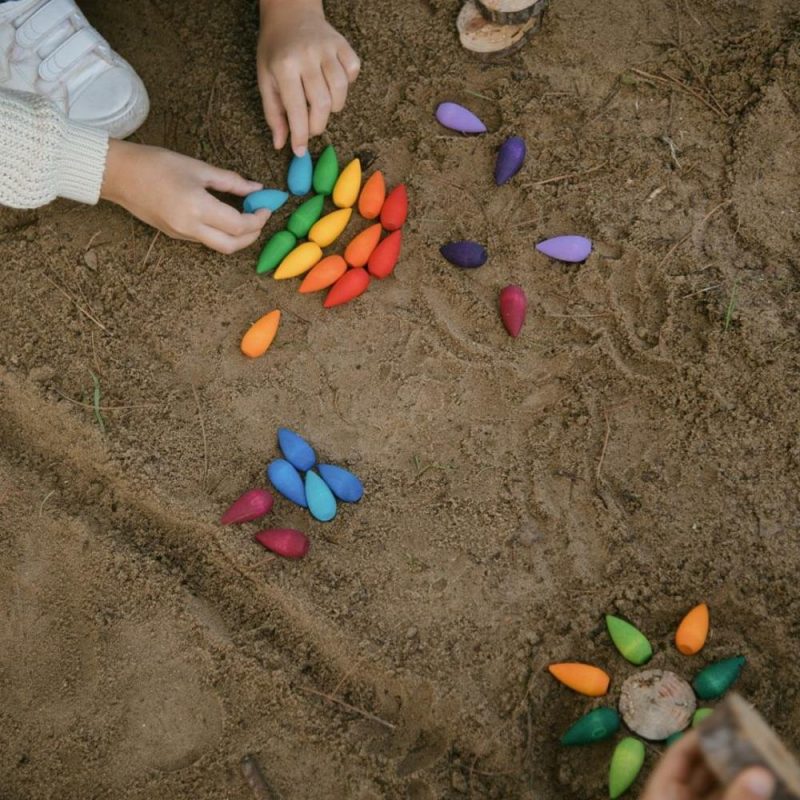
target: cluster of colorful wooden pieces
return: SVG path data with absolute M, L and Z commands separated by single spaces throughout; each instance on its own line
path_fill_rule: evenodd
M 592 242 L 584 236 L 563 235 L 546 239 L 535 246 L 538 251 L 556 260 L 571 263 L 580 263 L 587 259 L 592 249 Z M 514 283 L 502 289 L 499 296 L 499 309 L 501 321 L 511 337 L 516 338 L 522 329 L 527 311 L 527 298 L 522 287 Z M 495 185 L 500 186 L 509 182 L 522 169 L 527 153 L 526 143 L 520 136 L 511 136 L 503 142 L 498 151 L 494 172 Z M 435 114 L 440 124 L 459 133 L 478 134 L 487 132 L 487 127 L 476 114 L 464 106 L 449 101 L 438 104 Z M 483 266 L 488 260 L 487 250 L 482 244 L 469 240 L 450 241 L 440 247 L 440 253 L 448 262 L 462 269 L 473 269 Z
M 308 510 L 316 520 L 323 522 L 331 521 L 337 513 L 337 500 L 348 503 L 358 503 L 364 494 L 363 484 L 353 473 L 337 465 L 318 463 L 316 453 L 309 443 L 297 433 L 281 427 L 278 431 L 278 444 L 283 457 L 274 460 L 267 466 L 267 476 L 276 490 L 293 503 Z
M 701 700 L 707 701 L 721 698 L 739 677 L 746 661 L 743 655 L 711 663 L 698 672 L 690 686 L 680 679 L 692 703 L 679 723 L 682 730 L 667 727 L 658 734 L 645 736 L 671 744 L 685 734 L 686 725 L 695 727 L 714 711 L 710 708 L 694 709 L 695 701 L 692 692 Z M 593 710 L 574 723 L 561 738 L 561 744 L 569 746 L 585 745 L 608 739 L 619 731 L 621 724 L 620 714 L 615 708 L 601 707 Z M 611 681 L 609 674 L 595 665 L 576 662 L 550 664 L 548 670 L 559 682 L 576 692 L 591 697 L 602 697 L 608 693 Z M 609 777 L 610 798 L 618 798 L 633 785 L 644 763 L 644 747 L 638 739 L 627 737 L 618 744 L 611 762 Z M 616 648 L 625 659 L 636 666 L 646 664 L 653 656 L 653 647 L 641 631 L 628 621 L 614 615 L 606 615 L 605 620 L 610 637 Z M 708 605 L 701 603 L 690 610 L 682 619 L 675 634 L 676 650 L 685 655 L 696 655 L 704 648 L 708 637 L 710 620 Z M 641 730 L 626 716 L 626 723 L 635 732 Z M 633 673 L 642 676 L 643 682 L 647 673 Z
M 378 170 L 362 185 L 362 168 L 358 158 L 353 159 L 340 173 L 337 155 L 333 147 L 327 146 L 314 165 L 309 154 L 292 159 L 288 175 L 289 192 L 300 197 L 313 190 L 315 195 L 304 202 L 290 215 L 285 229 L 274 234 L 262 250 L 256 269 L 259 274 L 273 273 L 274 278 L 280 280 L 304 276 L 299 291 L 304 294 L 329 289 L 323 306 L 329 308 L 347 303 L 365 292 L 372 278 L 384 279 L 392 273 L 399 259 L 402 242 L 402 229 L 408 214 L 408 196 L 404 183 L 387 192 L 384 175 Z M 324 255 L 323 250 L 336 242 L 351 222 L 355 206 L 364 220 L 376 221 L 352 239 L 341 254 Z M 275 190 L 263 190 L 245 198 L 245 210 L 283 205 L 289 195 Z M 326 198 L 330 198 L 336 209 L 323 215 Z M 270 201 L 272 206 L 258 204 Z
M 255 488 L 244 493 L 223 514 L 220 520 L 222 525 L 242 524 L 256 520 L 270 513 L 275 502 L 271 493 L 263 489 Z M 306 555 L 310 545 L 308 537 L 299 530 L 284 528 L 273 528 L 260 531 L 254 534 L 254 539 L 268 549 L 285 558 L 298 559 Z

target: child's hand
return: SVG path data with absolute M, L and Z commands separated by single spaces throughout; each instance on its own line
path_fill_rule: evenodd
M 108 155 L 101 196 L 124 207 L 141 220 L 174 238 L 200 242 L 221 253 L 229 254 L 248 246 L 256 240 L 270 215 L 266 209 L 253 214 L 243 214 L 210 194 L 209 189 L 242 196 L 262 188 L 262 184 L 244 179 L 236 173 L 216 168 L 202 162 L 164 149 L 115 140 L 110 140 Z
M 292 151 L 301 156 L 307 149 L 309 136 L 320 135 L 325 129 L 330 113 L 340 111 L 344 106 L 349 86 L 356 78 L 360 69 L 360 60 L 348 43 L 325 19 L 321 0 L 261 0 L 261 22 L 257 60 L 257 74 L 266 120 L 272 131 L 274 145 L 278 150 L 285 144 L 290 130 Z
M 701 753 L 697 731 L 693 731 L 668 748 L 649 780 L 640 800 L 766 800 L 771 797 L 775 784 L 774 778 L 766 769 L 757 768 L 744 770 L 724 792 L 718 785 L 706 764 Z

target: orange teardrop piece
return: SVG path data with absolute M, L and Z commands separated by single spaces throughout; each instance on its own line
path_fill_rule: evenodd
M 408 207 L 408 198 L 405 184 L 400 184 L 390 192 L 383 205 L 381 212 L 381 223 L 387 231 L 393 231 L 399 229 L 406 222 Z
M 701 603 L 689 611 L 680 623 L 675 635 L 675 643 L 678 650 L 685 655 L 693 655 L 699 652 L 705 644 L 709 631 L 710 617 L 708 607 L 705 603 Z
M 242 353 L 248 357 L 255 358 L 264 354 L 270 346 L 275 337 L 280 320 L 281 314 L 280 310 L 273 310 L 256 321 L 248 330 L 242 338 L 240 346 Z
M 402 241 L 402 230 L 397 230 L 392 232 L 380 242 L 370 256 L 368 262 L 368 270 L 371 275 L 377 278 L 382 279 L 388 277 L 394 269 L 399 257 Z
M 573 663 L 559 663 L 550 665 L 548 669 L 555 678 L 568 687 L 579 693 L 592 697 L 600 697 L 607 693 L 610 682 L 610 676 L 599 668 L 587 664 L 571 662 Z
M 299 293 L 308 293 L 315 292 L 333 285 L 347 270 L 347 264 L 342 256 L 336 255 L 332 255 L 323 259 L 315 266 L 311 270 L 306 276 L 299 288 Z
M 347 303 L 367 290 L 370 281 L 370 277 L 366 270 L 362 268 L 356 268 L 347 271 L 333 286 L 329 292 L 324 302 L 324 307 L 329 308 Z
M 359 212 L 363 218 L 371 220 L 378 217 L 383 206 L 386 195 L 386 190 L 384 177 L 381 171 L 376 171 L 369 178 L 362 189 L 358 204 Z
M 357 235 L 348 245 L 345 250 L 344 257 L 348 264 L 354 267 L 364 267 L 367 263 L 372 253 L 380 240 L 382 229 L 381 224 L 374 224 Z

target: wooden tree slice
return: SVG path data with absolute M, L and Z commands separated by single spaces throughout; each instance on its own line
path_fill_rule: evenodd
M 475 0 L 467 0 L 460 12 L 457 21 L 457 28 L 462 46 L 466 49 L 485 57 L 507 54 L 521 47 L 530 35 L 540 27 L 540 17 L 533 17 L 526 22 L 514 25 L 499 25 L 488 20 L 480 13 Z
M 731 693 L 699 727 L 701 748 L 711 770 L 723 785 L 731 783 L 742 770 L 751 766 L 763 766 L 772 771 L 778 783 L 771 800 L 800 800 L 800 765 L 757 711 L 737 694 Z
M 521 24 L 542 13 L 549 3 L 549 0 L 476 0 L 476 5 L 483 16 L 489 21 L 503 25 L 510 25 Z
M 689 725 L 696 707 L 695 695 L 690 685 L 678 675 L 670 671 L 656 669 L 640 671 L 632 674 L 623 684 L 620 695 L 619 708 L 625 724 L 634 732 L 646 739 L 656 741 L 664 740 L 673 734 L 684 729 Z

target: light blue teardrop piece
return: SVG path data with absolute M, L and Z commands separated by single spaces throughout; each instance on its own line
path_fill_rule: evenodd
M 336 514 L 336 501 L 331 491 L 321 477 L 312 471 L 307 471 L 305 478 L 305 492 L 310 513 L 319 521 L 324 522 L 332 520 Z
M 254 213 L 259 210 L 265 208 L 273 212 L 282 207 L 289 197 L 288 193 L 283 191 L 272 189 L 262 189 L 246 196 L 244 200 L 243 207 L 245 213 Z
M 311 155 L 307 152 L 301 157 L 294 156 L 290 164 L 287 180 L 289 191 L 296 196 L 301 196 L 307 194 L 310 190 L 312 185 L 313 169 Z

